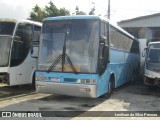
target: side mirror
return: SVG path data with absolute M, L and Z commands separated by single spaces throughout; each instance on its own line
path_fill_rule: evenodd
M 144 48 L 144 51 L 142 51 L 142 57 L 145 57 L 147 52 L 148 48 Z
M 148 50 L 148 48 L 143 48 L 145 49 L 143 50 L 147 52 Z
M 31 57 L 36 58 L 38 58 L 38 47 L 35 47 L 31 48 Z
M 106 36 L 102 35 L 100 35 L 100 42 L 105 42 L 107 40 Z
M 106 46 L 104 46 L 102 52 L 102 57 L 104 57 L 108 56 L 108 47 Z
M 145 57 L 146 56 L 146 52 L 144 50 L 142 53 L 142 57 Z

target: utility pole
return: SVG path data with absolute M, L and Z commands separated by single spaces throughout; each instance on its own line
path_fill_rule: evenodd
M 110 19 L 110 0 L 108 0 L 108 11 L 100 6 L 96 4 L 93 2 L 91 3 L 106 11 L 107 12 L 105 16 L 109 17 L 107 18 Z
M 110 0 L 108 0 L 108 19 L 110 19 Z

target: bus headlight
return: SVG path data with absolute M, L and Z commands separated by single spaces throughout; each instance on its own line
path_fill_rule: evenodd
M 96 80 L 94 79 L 79 79 L 78 78 L 77 83 L 88 84 L 96 84 Z
M 46 77 L 42 76 L 36 76 L 36 80 L 47 80 Z

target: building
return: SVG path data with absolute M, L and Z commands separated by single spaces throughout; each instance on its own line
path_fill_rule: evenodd
M 153 41 L 160 41 L 160 13 L 157 13 L 155 14 L 144 16 L 139 17 L 131 19 L 125 20 L 118 22 L 118 25 L 139 39 L 147 39 L 147 43 Z

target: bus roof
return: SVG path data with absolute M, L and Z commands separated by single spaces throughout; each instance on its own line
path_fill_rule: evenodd
M 100 17 L 99 16 L 89 15 L 77 15 L 73 16 L 65 16 L 51 17 L 45 18 L 44 21 L 49 20 L 62 20 L 75 19 L 100 19 Z
M 158 42 L 149 42 L 148 46 L 149 45 L 156 44 L 160 44 L 160 41 L 156 41 Z
M 42 26 L 42 23 L 33 21 L 32 20 L 20 19 L 4 19 L 0 18 L 0 22 L 12 22 L 17 23 L 24 22 L 37 25 L 40 26 Z

